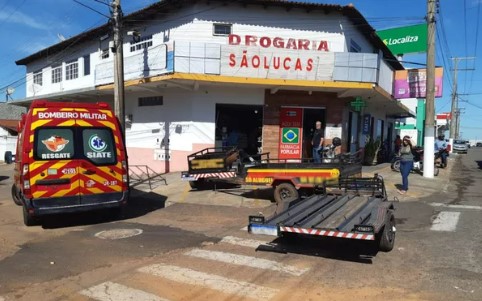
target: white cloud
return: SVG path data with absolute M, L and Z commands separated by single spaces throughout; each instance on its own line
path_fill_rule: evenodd
M 31 17 L 21 12 L 17 11 L 13 13 L 8 11 L 3 10 L 5 11 L 0 11 L 0 21 L 12 23 L 36 29 L 46 30 L 49 28 L 46 24 L 39 22 Z

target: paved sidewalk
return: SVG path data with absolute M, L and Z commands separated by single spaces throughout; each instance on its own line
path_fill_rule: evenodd
M 452 185 L 450 179 L 452 169 L 457 160 L 458 155 L 454 154 L 448 158 L 448 165 L 446 168 L 440 169 L 439 175 L 431 179 L 423 177 L 421 174 L 411 172 L 408 179 L 409 183 L 409 189 L 406 195 L 400 195 L 397 191 L 397 185 L 401 185 L 401 181 L 402 181 L 400 172 L 396 172 L 391 169 L 390 163 L 386 163 L 374 166 L 363 166 L 362 172 L 364 176 L 368 177 L 377 173 L 383 177 L 385 181 L 388 197 L 392 197 L 396 196 L 400 201 L 413 201 L 417 199 L 429 196 L 437 192 L 446 192 L 450 190 Z
M 250 208 L 265 208 L 270 206 L 273 201 L 273 194 L 272 189 L 263 187 L 246 185 L 241 187 L 227 187 L 219 186 L 215 189 L 199 191 L 192 190 L 187 182 L 181 181 L 181 177 L 179 172 L 163 175 L 167 181 L 167 186 L 163 183 L 158 183 L 152 190 L 153 196 L 160 195 L 166 197 L 165 207 L 177 203 L 183 203 L 213 205 Z M 437 192 L 446 192 L 451 189 L 450 176 L 452 168 L 456 161 L 457 155 L 452 155 L 449 159 L 447 168 L 440 170 L 439 176 L 432 179 L 426 178 L 417 173 L 412 173 L 409 177 L 409 191 L 404 195 L 400 195 L 397 191 L 397 185 L 401 184 L 401 176 L 399 172 L 395 172 L 391 170 L 390 163 L 386 163 L 374 166 L 363 166 L 362 172 L 364 177 L 370 177 L 377 173 L 383 177 L 389 198 L 397 197 L 400 201 L 405 202 L 414 201 L 420 198 L 427 197 Z M 140 185 L 134 194 L 142 194 L 149 191 L 148 185 Z

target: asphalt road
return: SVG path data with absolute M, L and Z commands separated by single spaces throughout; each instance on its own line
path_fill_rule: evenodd
M 202 201 L 202 205 L 178 203 L 164 208 L 170 197 L 149 193 L 136 193 L 126 220 L 115 220 L 106 212 L 52 217 L 46 220 L 42 227 L 23 227 L 21 209 L 10 200 L 11 166 L 0 165 L 0 300 L 267 300 L 482 300 L 482 189 L 482 148 L 472 148 L 467 155 L 454 156 L 450 187 L 427 197 L 398 203 L 396 207 L 397 235 L 395 247 L 392 252 L 367 256 L 366 249 L 357 244 L 327 240 L 311 240 L 289 237 L 274 240 L 264 236 L 250 236 L 243 228 L 249 215 L 266 209 L 248 206 L 209 204 L 209 199 L 203 199 L 203 193 L 192 194 Z

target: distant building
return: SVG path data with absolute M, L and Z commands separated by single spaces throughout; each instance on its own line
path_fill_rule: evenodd
M 137 31 L 141 37 L 124 36 L 126 104 L 126 137 L 130 164 L 146 164 L 159 171 L 179 171 L 187 168 L 186 155 L 204 148 L 234 144 L 250 153 L 270 152 L 272 157 L 291 159 L 311 156 L 311 137 L 316 120 L 322 121 L 328 143 L 335 136 L 341 136 L 343 150 L 354 151 L 363 148 L 368 137 L 392 141 L 397 118 L 411 115 L 410 111 L 393 97 L 393 72 L 403 68 L 360 13 L 351 5 L 346 6 L 270 0 L 208 1 L 164 0 L 124 17 L 125 31 Z M 85 32 L 15 62 L 27 67 L 26 99 L 19 102 L 26 104 L 37 98 L 61 101 L 113 101 L 113 54 L 108 44 L 112 39 L 110 25 L 104 25 Z
M 14 155 L 16 147 L 17 131 L 17 126 L 22 114 L 26 112 L 25 108 L 14 105 L 7 103 L 0 103 L 0 161 L 3 161 L 5 156 L 5 152 L 10 151 Z

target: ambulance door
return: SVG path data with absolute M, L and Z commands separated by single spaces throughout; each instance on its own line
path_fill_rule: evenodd
M 35 129 L 33 158 L 28 167 L 31 192 L 35 203 L 39 206 L 59 206 L 77 205 L 80 203 L 79 170 L 78 160 L 75 159 L 75 131 L 73 127 L 43 127 Z
M 80 165 L 81 204 L 98 204 L 118 200 L 122 194 L 122 165 L 117 156 L 117 151 L 114 136 L 112 130 L 106 127 L 102 128 L 89 127 L 81 128 L 82 152 L 83 159 Z

